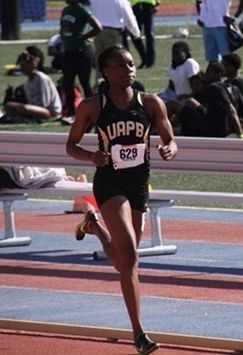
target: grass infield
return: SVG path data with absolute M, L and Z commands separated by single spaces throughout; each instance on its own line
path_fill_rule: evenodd
M 152 172 L 151 179 L 152 186 L 155 188 L 161 188 L 187 190 L 210 191 L 243 192 L 243 188 L 242 177 L 214 175 L 178 174 L 165 174 Z M 141 81 L 145 85 L 146 91 L 156 93 L 163 89 L 168 82 L 167 69 L 170 63 L 171 57 L 171 47 L 174 42 L 179 40 L 171 37 L 178 28 L 178 26 L 168 27 L 169 26 L 155 27 L 156 37 L 156 46 L 157 58 L 155 66 L 149 69 L 142 69 L 137 71 L 137 79 Z M 25 48 L 27 44 L 0 44 L 1 53 L 0 60 L 0 102 L 2 102 L 5 90 L 8 85 L 16 86 L 22 83 L 25 77 L 21 76 L 12 76 L 6 75 L 4 68 L 6 64 L 14 64 L 17 57 Z M 52 123 L 44 122 L 40 124 L 15 124 L 10 125 L 0 124 L 0 130 L 38 131 L 61 132 L 68 132 L 69 127 L 61 126 L 60 123 Z M 189 44 L 192 51 L 192 55 L 200 64 L 202 69 L 205 69 L 207 64 L 204 58 L 204 52 L 200 35 L 200 28 L 192 26 L 189 28 L 190 36 L 186 40 Z M 49 38 L 54 32 L 40 32 L 24 34 L 29 38 Z M 45 67 L 50 69 L 50 62 L 51 58 L 47 55 L 47 46 L 44 42 L 37 46 L 45 52 Z M 94 170 L 84 170 L 80 167 L 80 171 L 74 170 L 68 172 L 75 176 L 85 172 L 91 181 Z M 130 42 L 130 49 L 135 59 L 136 65 L 140 62 L 136 51 Z M 55 83 L 61 74 L 49 74 Z M 242 58 L 243 52 L 243 48 L 237 51 Z M 223 206 L 226 207 L 235 207 L 242 208 L 243 206 Z M 94 72 L 91 80 L 94 85 Z M 183 2 L 183 0 L 177 2 Z

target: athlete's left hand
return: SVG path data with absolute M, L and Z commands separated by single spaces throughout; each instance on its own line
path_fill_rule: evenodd
M 166 146 L 158 145 L 158 149 L 161 157 L 162 157 L 162 159 L 167 161 L 172 159 L 175 154 L 176 154 L 177 151 L 178 150 L 173 148 L 173 145 L 169 144 L 171 145 L 164 145 Z

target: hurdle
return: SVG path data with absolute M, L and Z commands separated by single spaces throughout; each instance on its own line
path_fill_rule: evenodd
M 109 339 L 116 340 L 126 340 L 133 341 L 133 334 L 131 330 L 115 328 L 100 327 L 86 326 L 61 323 L 39 322 L 24 320 L 17 320 L 1 318 L 0 321 L 0 328 L 5 330 L 20 331 L 39 333 L 56 334 L 68 336 L 79 336 Z M 155 341 L 161 344 L 168 345 L 173 345 L 194 348 L 201 348 L 226 350 L 243 351 L 243 340 L 232 339 L 212 337 L 178 334 L 154 332 L 147 332 L 153 339 Z

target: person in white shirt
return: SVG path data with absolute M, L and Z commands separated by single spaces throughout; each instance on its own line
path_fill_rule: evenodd
M 37 118 L 43 118 L 47 119 L 53 117 L 57 117 L 61 116 L 62 110 L 62 105 L 61 100 L 55 85 L 51 78 L 44 73 L 37 70 L 38 64 L 38 58 L 31 55 L 27 52 L 24 52 L 20 61 L 21 69 L 23 73 L 27 75 L 28 79 L 23 85 L 23 91 L 25 95 L 26 101 L 24 104 L 23 102 L 9 101 L 7 102 L 4 108 L 7 116 L 22 116 L 26 118 L 32 119 Z
M 183 95 L 188 95 L 192 93 L 190 82 L 190 78 L 195 75 L 200 71 L 200 66 L 198 62 L 193 58 L 192 59 L 190 48 L 186 42 L 182 41 L 178 41 L 173 44 L 172 49 L 172 61 L 171 65 L 168 70 L 169 78 L 173 83 L 176 96 L 179 97 Z
M 229 14 L 230 4 L 231 6 L 231 0 L 196 0 L 196 4 L 198 13 L 199 14 L 198 23 L 202 28 L 204 47 L 205 53 L 205 57 L 208 62 L 213 62 L 221 60 L 224 55 L 230 53 L 229 45 L 227 35 L 227 30 L 226 25 L 232 22 L 232 20 Z
M 90 0 L 90 8 L 93 14 L 100 22 L 103 28 L 103 30 L 96 36 L 94 40 L 95 51 L 96 65 L 97 63 L 97 59 L 102 52 L 106 49 L 110 47 L 123 44 L 123 38 L 122 34 L 125 28 L 130 32 L 134 39 L 138 39 L 140 36 L 140 31 L 137 22 L 136 18 L 133 12 L 130 4 L 128 0 Z M 97 69 L 97 80 L 102 76 Z
M 168 101 L 172 99 L 182 99 L 191 95 L 192 91 L 190 83 L 190 78 L 199 73 L 200 69 L 199 63 L 192 57 L 189 45 L 184 41 L 178 41 L 173 44 L 172 49 L 172 61 L 170 66 L 168 70 L 169 80 L 169 86 L 163 91 L 158 94 L 159 97 L 165 101 Z

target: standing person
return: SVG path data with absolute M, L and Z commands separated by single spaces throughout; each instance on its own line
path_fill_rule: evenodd
M 141 69 L 144 67 L 146 67 L 147 57 L 147 55 L 144 43 L 142 38 L 140 37 L 139 37 L 135 39 L 129 31 L 125 29 L 123 32 L 123 41 L 122 39 L 123 45 L 124 47 L 129 50 L 128 35 L 129 35 L 133 43 L 133 44 L 137 51 L 140 57 L 141 61 L 140 65 L 136 68 Z
M 80 0 L 66 0 L 67 5 L 63 10 L 61 16 L 61 28 L 60 32 L 63 44 L 63 67 L 64 85 L 66 93 L 66 97 L 68 110 L 67 115 L 72 117 L 75 113 L 73 87 L 76 75 L 78 75 L 85 97 L 89 97 L 93 95 L 90 82 L 93 60 L 93 52 L 91 43 L 88 39 L 97 35 L 102 29 L 102 27 L 98 20 L 93 16 L 87 8 L 80 4 Z M 86 28 L 89 23 L 90 27 L 90 31 L 86 31 Z
M 92 13 L 98 18 L 103 28 L 102 32 L 97 35 L 94 41 L 95 47 L 95 54 L 97 69 L 97 80 L 101 79 L 101 74 L 98 69 L 98 57 L 103 51 L 109 47 L 123 44 L 123 31 L 127 29 L 134 39 L 137 44 L 138 48 L 140 48 L 142 61 L 143 59 L 143 51 L 146 51 L 143 47 L 143 43 L 140 37 L 140 32 L 136 18 L 133 12 L 130 4 L 128 0 L 90 0 L 90 5 Z
M 147 68 L 152 67 L 155 63 L 156 54 L 155 49 L 154 29 L 153 22 L 153 17 L 156 12 L 156 8 L 159 4 L 161 0 L 130 0 L 133 10 L 137 20 L 140 31 L 144 30 L 145 37 L 146 41 L 146 47 L 147 59 L 144 64 Z
M 198 21 L 199 26 L 202 27 L 203 39 L 204 43 L 205 57 L 208 62 L 220 61 L 223 56 L 230 53 L 229 44 L 228 42 L 226 25 L 232 22 L 232 19 L 229 14 L 230 4 L 231 6 L 231 0 L 196 0 L 196 5 L 199 16 Z
M 110 47 L 99 56 L 99 67 L 109 86 L 107 94 L 98 96 L 91 99 L 82 101 L 79 107 L 74 124 L 71 128 L 67 143 L 67 153 L 78 160 L 90 160 L 96 167 L 96 171 L 93 184 L 94 194 L 107 229 L 100 223 L 92 212 L 87 213 L 84 220 L 78 227 L 77 232 L 78 239 L 82 239 L 86 233 L 96 234 L 100 240 L 108 257 L 119 272 L 122 291 L 133 328 L 135 345 L 139 354 L 149 354 L 158 347 L 144 332 L 140 317 L 140 301 L 138 271 L 138 256 L 137 249 L 141 238 L 143 226 L 143 217 L 147 207 L 148 195 L 149 167 L 149 137 L 152 124 L 156 126 L 163 142 L 158 148 L 161 158 L 167 161 L 172 159 L 178 150 L 174 138 L 172 128 L 168 119 L 165 104 L 155 95 L 136 91 L 132 87 L 136 74 L 134 61 L 130 53 L 124 47 Z M 96 126 L 98 134 L 99 149 L 94 152 L 84 149 L 79 143 L 90 121 Z

